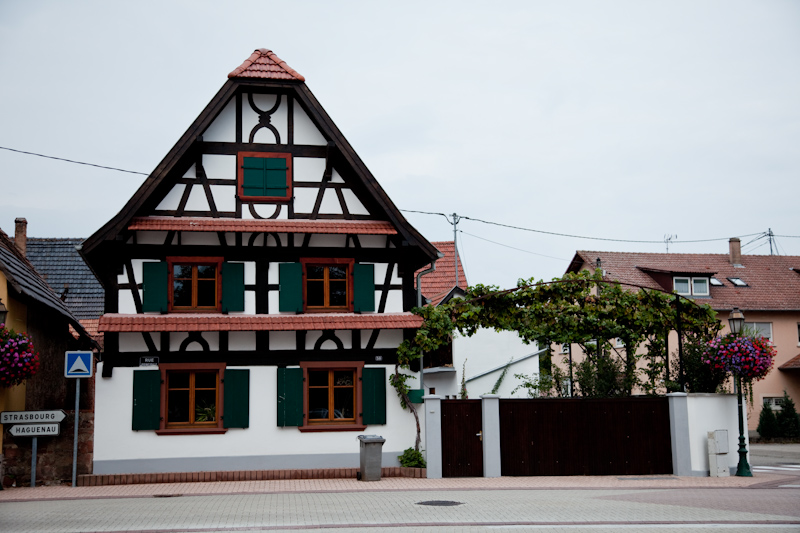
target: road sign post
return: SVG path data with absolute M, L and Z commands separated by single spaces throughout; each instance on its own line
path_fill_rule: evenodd
M 60 436 L 60 422 L 67 416 L 63 410 L 51 410 L 49 411 L 8 411 L 0 412 L 0 424 L 14 424 L 8 431 L 14 437 L 32 437 L 31 478 L 31 487 L 35 487 L 36 479 L 36 468 L 38 449 L 38 436 Z
M 72 486 L 76 487 L 77 469 L 77 461 L 79 426 L 79 411 L 80 377 L 90 378 L 93 374 L 93 355 L 91 351 L 67 351 L 65 354 L 65 377 L 70 378 L 76 378 L 74 429 L 73 463 L 72 476 Z

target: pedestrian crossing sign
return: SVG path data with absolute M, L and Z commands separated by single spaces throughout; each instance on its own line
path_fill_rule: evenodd
M 70 378 L 88 378 L 93 376 L 93 366 L 92 362 L 93 356 L 92 352 L 88 351 L 67 351 L 65 354 L 65 377 Z

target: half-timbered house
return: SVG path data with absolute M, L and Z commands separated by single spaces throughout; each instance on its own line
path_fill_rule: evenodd
M 415 441 L 414 417 L 402 410 L 387 378 L 394 369 L 397 346 L 422 323 L 410 310 L 415 304 L 414 271 L 439 257 L 436 249 L 407 222 L 304 83 L 304 78 L 269 50 L 260 49 L 241 64 L 120 212 L 84 243 L 81 251 L 105 288 L 105 312 L 98 324 L 106 340 L 96 387 L 95 473 L 321 468 L 358 466 L 359 447 L 355 432 L 377 433 L 385 437 L 384 466 L 397 465 L 397 455 Z

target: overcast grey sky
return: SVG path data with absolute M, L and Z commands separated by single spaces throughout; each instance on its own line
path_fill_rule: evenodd
M 589 1 L 407 2 L 138 1 L 134 2 L 2 0 L 0 10 L 0 146 L 150 173 L 240 63 L 256 48 L 269 48 L 305 77 L 308 86 L 400 209 L 444 213 L 549 232 L 616 239 L 657 241 L 653 244 L 574 239 L 461 220 L 459 242 L 469 282 L 512 286 L 519 277 L 551 278 L 562 274 L 576 249 L 663 252 L 665 234 L 678 235 L 676 240 L 723 239 L 699 244 L 672 243 L 670 252 L 727 253 L 727 237 L 774 231 L 781 254 L 800 255 L 800 228 L 800 2 L 793 0 Z M 12 235 L 14 217 L 27 217 L 31 237 L 88 237 L 119 210 L 145 177 L 0 151 L 0 228 Z M 406 218 L 430 240 L 452 240 L 452 227 L 443 216 L 406 213 Z M 770 253 L 763 238 L 745 247 L 745 252 Z

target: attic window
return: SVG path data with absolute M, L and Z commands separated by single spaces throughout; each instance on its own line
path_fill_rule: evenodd
M 741 287 L 747 287 L 748 285 L 747 283 L 740 278 L 727 278 L 734 286 Z
M 710 277 L 710 284 L 713 286 L 724 286 L 724 285 L 721 281 L 716 278 L 712 277 L 711 279 Z
M 292 196 L 292 187 L 291 154 L 282 153 L 239 152 L 238 157 L 238 170 L 237 177 L 239 198 L 245 201 L 258 202 L 285 202 L 290 200 Z
M 709 296 L 709 279 L 705 277 L 681 277 L 675 276 L 673 280 L 674 291 L 678 294 L 686 296 Z

